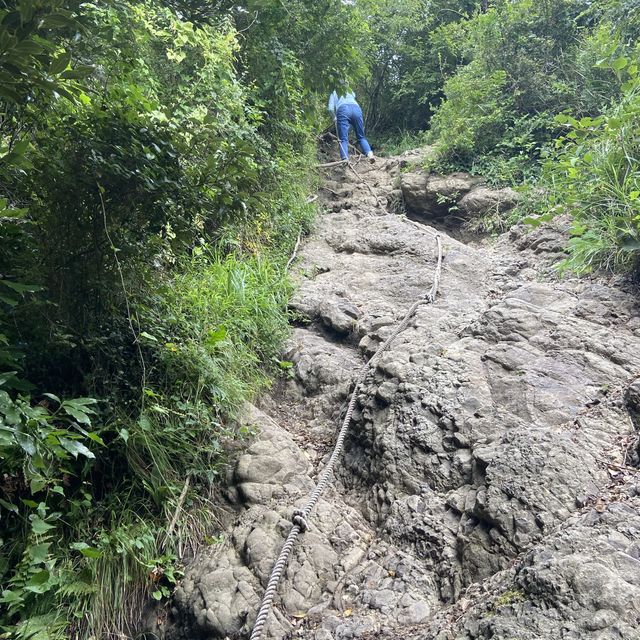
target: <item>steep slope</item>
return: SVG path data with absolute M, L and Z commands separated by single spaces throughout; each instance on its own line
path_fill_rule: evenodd
M 326 208 L 293 268 L 300 285 L 292 303 L 298 321 L 285 357 L 293 363 L 292 374 L 245 419 L 257 431 L 254 441 L 238 459 L 229 477 L 227 536 L 193 561 L 174 598 L 166 638 L 247 637 L 271 568 L 290 527 L 293 508 L 301 506 L 331 450 L 355 374 L 416 300 L 430 288 L 436 259 L 435 228 L 400 215 L 400 184 L 417 220 L 440 226 L 445 252 L 441 290 L 434 305 L 422 305 L 407 328 L 371 371 L 363 388 L 335 482 L 309 520 L 310 527 L 293 551 L 265 637 L 340 638 L 640 638 L 640 482 L 636 428 L 640 402 L 640 311 L 635 293 L 621 281 L 557 279 L 548 265 L 562 250 L 562 223 L 531 231 L 519 226 L 495 240 L 466 244 L 457 240 L 451 210 L 473 215 L 483 206 L 502 207 L 512 194 L 495 194 L 467 176 L 455 176 L 446 201 L 430 198 L 428 178 L 400 171 L 416 154 L 356 166 L 366 184 L 340 166 L 320 191 Z M 377 207 L 376 196 L 389 207 Z

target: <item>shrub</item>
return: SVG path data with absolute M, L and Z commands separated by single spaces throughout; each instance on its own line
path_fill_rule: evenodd
M 552 119 L 555 113 L 567 108 L 577 117 L 596 114 L 620 91 L 614 77 L 595 64 L 598 60 L 621 54 L 627 42 L 611 26 L 612 8 L 595 7 L 587 1 L 563 0 L 559 2 L 518 0 L 514 2 L 498 1 L 484 13 L 480 13 L 463 23 L 467 39 L 463 54 L 473 62 L 460 68 L 444 85 L 444 100 L 437 109 L 431 123 L 431 137 L 438 142 L 439 152 L 433 167 L 445 170 L 460 168 L 486 174 L 490 182 L 514 184 L 535 179 L 544 147 L 558 135 L 558 124 Z
M 512 103 L 502 95 L 506 82 L 506 73 L 500 69 L 487 74 L 478 62 L 473 62 L 461 69 L 445 83 L 444 90 L 446 99 L 437 110 L 431 122 L 432 137 L 437 141 L 440 167 L 469 167 L 474 158 L 495 148 L 500 141 L 508 125 L 508 121 L 513 118 Z
M 236 73 L 240 45 L 228 15 L 218 11 L 215 18 L 193 25 L 158 2 L 120 2 L 19 1 L 13 11 L 0 11 L 0 32 L 8 48 L 25 39 L 15 96 L 0 95 L 7 117 L 0 122 L 0 244 L 0 457 L 4 474 L 0 486 L 0 578 L 3 584 L 0 618 L 1 633 L 22 638 L 103 637 L 113 634 L 135 635 L 143 602 L 168 595 L 179 571 L 177 540 L 195 547 L 217 530 L 208 501 L 231 440 L 243 438 L 231 421 L 241 404 L 262 389 L 277 366 L 278 347 L 287 331 L 285 262 L 298 236 L 307 226 L 313 209 L 306 204 L 311 118 L 266 127 L 257 76 L 250 86 Z M 304 93 L 299 62 L 286 51 L 279 51 L 287 61 L 285 96 L 279 83 L 262 89 L 301 105 Z M 71 68 L 71 58 L 94 63 L 96 68 Z M 61 33 L 51 31 L 47 12 Z
M 547 195 L 546 205 L 550 212 L 569 211 L 573 217 L 572 239 L 569 244 L 570 256 L 562 266 L 578 272 L 587 272 L 597 268 L 613 270 L 627 270 L 636 266 L 640 248 L 640 137 L 639 133 L 640 111 L 640 81 L 637 64 L 624 56 L 601 63 L 612 68 L 620 77 L 623 95 L 621 102 L 613 105 L 600 116 L 577 119 L 564 113 L 555 119 L 570 131 L 557 141 L 558 155 L 544 165 L 544 179 Z
M 157 358 L 157 383 L 162 390 L 169 382 L 174 394 L 194 393 L 211 402 L 222 417 L 235 415 L 243 402 L 262 388 L 267 382 L 267 371 L 275 366 L 279 349 L 289 329 L 286 308 L 288 288 L 282 272 L 267 257 L 247 256 L 241 260 L 233 255 L 222 256 L 198 250 L 198 255 L 182 262 L 180 271 L 153 295 L 153 305 L 141 310 L 141 320 L 151 333 L 145 332 L 146 344 L 154 347 L 153 353 Z

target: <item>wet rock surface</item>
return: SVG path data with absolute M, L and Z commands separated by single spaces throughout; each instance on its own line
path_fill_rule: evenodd
M 640 639 L 640 486 L 638 438 L 640 415 L 640 312 L 637 295 L 622 280 L 557 278 L 549 266 L 564 255 L 566 220 L 531 230 L 520 224 L 498 238 L 464 244 L 443 233 L 444 257 L 441 289 L 435 304 L 420 306 L 409 325 L 367 375 L 334 482 L 309 519 L 310 529 L 300 537 L 284 575 L 265 638 L 500 639 Z M 333 178 L 322 193 L 325 209 L 293 268 L 300 286 L 291 304 L 298 321 L 283 357 L 293 362 L 292 374 L 244 418 L 257 434 L 230 469 L 226 508 L 231 512 L 226 533 L 192 562 L 174 597 L 164 635 L 166 639 L 248 637 L 273 564 L 290 529 L 293 509 L 301 506 L 329 456 L 354 379 L 363 362 L 388 337 L 411 304 L 430 288 L 436 262 L 435 229 L 400 215 L 398 177 L 402 174 L 402 199 L 435 225 L 443 216 L 443 198 L 455 198 L 472 215 L 514 205 L 512 194 L 493 192 L 465 173 L 442 177 L 398 173 L 408 160 L 399 157 L 356 168 L 390 210 L 378 208 L 368 188 L 349 172 Z

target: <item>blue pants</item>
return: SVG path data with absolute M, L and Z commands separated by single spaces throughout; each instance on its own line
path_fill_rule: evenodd
M 337 124 L 341 159 L 348 159 L 349 155 L 348 150 L 348 138 L 350 126 L 353 127 L 356 137 L 363 154 L 367 155 L 372 150 L 365 136 L 363 116 L 360 106 L 356 104 L 342 104 L 337 111 Z

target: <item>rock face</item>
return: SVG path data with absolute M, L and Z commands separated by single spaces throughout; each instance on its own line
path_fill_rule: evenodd
M 333 485 L 318 504 L 284 574 L 265 638 L 360 638 L 445 640 L 462 639 L 640 639 L 640 486 L 638 438 L 640 415 L 640 311 L 635 293 L 618 280 L 556 278 L 549 265 L 563 255 L 567 224 L 561 219 L 532 231 L 519 225 L 492 243 L 463 244 L 445 235 L 442 286 L 435 304 L 420 306 L 408 327 L 367 374 Z M 435 229 L 396 215 L 397 192 L 392 183 L 402 161 L 400 157 L 357 169 L 392 211 L 378 209 L 368 189 L 349 173 L 327 193 L 326 208 L 294 267 L 300 284 L 291 306 L 299 319 L 284 357 L 294 363 L 293 374 L 244 419 L 258 434 L 231 467 L 227 492 L 229 524 L 221 541 L 194 558 L 171 604 L 169 622 L 161 632 L 166 639 L 248 637 L 271 569 L 290 527 L 293 509 L 301 506 L 330 454 L 354 377 L 365 361 L 389 335 L 410 306 L 430 288 L 436 262 Z M 444 194 L 472 216 L 490 206 L 498 213 L 515 201 L 508 191 L 491 192 L 465 173 L 441 178 L 404 174 L 402 189 L 406 206 L 422 206 L 433 221 L 442 216 L 437 194 Z
M 412 214 L 426 221 L 439 220 L 450 217 L 467 219 L 476 218 L 489 214 L 499 214 L 511 210 L 518 202 L 518 194 L 510 188 L 491 189 L 483 185 L 481 179 L 462 172 L 455 173 L 447 176 L 426 175 L 422 172 L 409 172 L 401 175 L 401 189 L 407 211 Z
M 513 190 L 509 188 L 497 189 L 491 189 L 481 186 L 480 185 L 462 197 L 459 201 L 460 209 L 469 217 L 476 217 L 491 213 L 503 213 L 513 208 L 518 203 L 518 194 Z
M 492 587 L 474 601 L 463 599 L 454 608 L 460 614 L 454 623 L 451 619 L 452 610 L 442 611 L 435 617 L 426 636 L 436 640 L 490 638 L 521 638 L 525 640 L 560 637 L 569 639 L 594 638 L 638 638 L 640 614 L 640 543 L 637 538 L 640 527 L 640 501 L 636 499 L 613 503 L 599 513 L 596 509 L 570 518 L 559 531 L 523 555 L 516 567 L 498 574 L 487 583 Z

